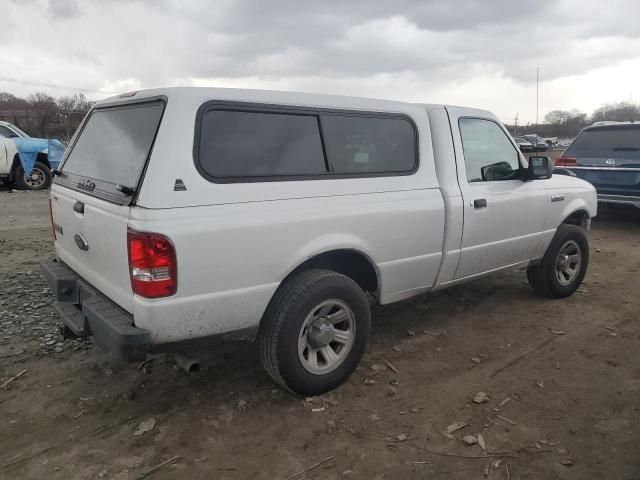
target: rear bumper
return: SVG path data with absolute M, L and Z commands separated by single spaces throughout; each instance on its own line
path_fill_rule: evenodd
M 631 205 L 640 208 L 640 196 L 611 195 L 609 194 L 598 194 L 598 203 L 606 203 L 627 205 Z
M 68 266 L 59 260 L 52 258 L 46 258 L 40 262 L 45 279 L 53 291 L 55 297 L 54 308 L 67 328 L 75 335 L 81 337 L 93 337 L 94 342 L 104 349 L 108 350 L 115 359 L 134 362 L 146 359 L 150 345 L 150 336 L 147 331 L 136 327 L 133 323 L 133 316 L 104 296 L 85 281 Z

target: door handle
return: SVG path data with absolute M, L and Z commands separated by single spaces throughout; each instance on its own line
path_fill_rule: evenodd
M 83 214 L 84 212 L 84 203 L 78 201 L 74 203 L 73 209 L 76 213 Z
M 487 200 L 485 199 L 477 199 L 473 201 L 473 205 L 475 209 L 486 208 L 487 206 Z

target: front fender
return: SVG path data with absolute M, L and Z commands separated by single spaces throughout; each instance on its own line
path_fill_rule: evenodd
M 547 191 L 550 197 L 551 206 L 547 224 L 548 228 L 556 228 L 568 218 L 577 212 L 582 211 L 586 212 L 589 218 L 594 218 L 597 214 L 597 194 L 595 188 L 589 183 L 576 177 L 561 175 L 553 175 L 547 186 Z

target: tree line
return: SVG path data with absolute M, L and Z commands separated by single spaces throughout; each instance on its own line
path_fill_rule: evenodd
M 594 123 L 600 121 L 640 121 L 640 105 L 632 102 L 619 102 L 601 106 L 589 115 L 576 109 L 568 111 L 564 110 L 553 110 L 546 114 L 544 118 L 544 123 L 539 124 L 515 125 L 506 125 L 510 133 L 514 136 L 528 134 L 537 134 L 542 137 L 557 137 L 563 139 L 569 139 L 575 137 L 581 129 Z
M 58 138 L 64 142 L 68 142 L 85 115 L 94 103 L 86 98 L 83 93 L 55 98 L 44 93 L 35 93 L 26 98 L 20 98 L 6 92 L 0 92 L 0 120 L 10 122 L 31 136 L 45 138 Z M 576 109 L 570 110 L 554 110 L 546 113 L 543 124 L 505 125 L 512 135 L 537 134 L 542 137 L 556 137 L 565 139 L 574 138 L 581 129 L 595 122 L 608 120 L 621 121 L 640 120 L 640 105 L 632 102 L 620 102 L 601 106 L 589 115 Z
M 0 92 L 0 120 L 8 122 L 13 124 L 33 137 L 46 138 L 56 138 L 68 142 L 85 115 L 94 103 L 86 98 L 83 93 L 55 98 L 43 93 L 35 93 L 26 98 L 21 98 L 6 92 Z

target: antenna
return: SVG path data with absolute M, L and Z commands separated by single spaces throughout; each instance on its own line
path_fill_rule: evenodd
M 536 125 L 538 125 L 539 115 L 539 67 L 537 67 L 536 76 Z

